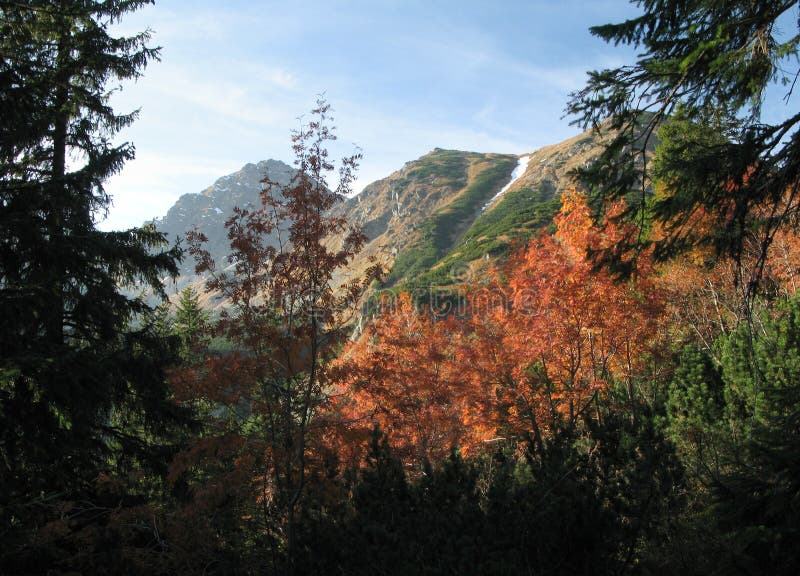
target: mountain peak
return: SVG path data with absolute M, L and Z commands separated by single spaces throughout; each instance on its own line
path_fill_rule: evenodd
M 163 218 L 155 221 L 158 230 L 165 233 L 170 241 L 183 237 L 193 228 L 198 227 L 209 239 L 208 246 L 212 252 L 227 253 L 227 232 L 223 223 L 233 214 L 234 207 L 258 206 L 260 202 L 260 194 L 263 187 L 261 181 L 267 176 L 280 184 L 288 184 L 295 172 L 294 168 L 281 161 L 270 159 L 246 164 L 237 171 L 218 178 L 212 185 L 201 191 L 182 195 Z M 194 263 L 190 258 L 184 260 L 181 266 L 181 274 L 193 275 Z
M 294 172 L 293 168 L 282 161 L 270 159 L 260 161 L 256 163 L 247 163 L 240 170 L 218 178 L 212 185 L 200 192 L 203 196 L 212 197 L 217 197 L 236 192 L 237 187 L 244 187 L 248 189 L 256 188 L 261 189 L 261 181 L 267 176 L 282 183 L 289 180 Z
M 349 273 L 358 274 L 378 261 L 392 271 L 386 280 L 387 286 L 400 285 L 414 286 L 443 285 L 453 281 L 450 272 L 468 267 L 477 271 L 495 259 L 503 258 L 516 245 L 549 224 L 558 208 L 561 192 L 575 185 L 571 175 L 572 169 L 590 164 L 600 151 L 596 136 L 590 131 L 523 155 L 468 152 L 437 147 L 416 160 L 407 162 L 396 172 L 365 187 L 361 193 L 335 208 L 335 213 L 364 228 L 368 241 L 361 254 L 352 262 Z M 200 193 L 184 194 L 156 226 L 172 240 L 197 226 L 208 238 L 207 249 L 219 263 L 230 252 L 225 223 L 232 215 L 234 207 L 259 207 L 263 178 L 267 176 L 280 184 L 287 184 L 296 172 L 294 168 L 279 160 L 263 160 L 256 163 L 247 163 L 239 170 L 222 177 Z M 180 267 L 185 282 L 201 281 L 194 276 L 194 263 L 187 258 Z

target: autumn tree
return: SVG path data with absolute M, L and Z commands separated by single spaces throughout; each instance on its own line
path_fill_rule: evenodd
M 352 436 L 343 441 L 344 448 L 355 448 L 356 465 L 372 427 L 378 424 L 405 462 L 440 461 L 454 445 L 469 453 L 492 447 L 495 442 L 529 443 L 541 454 L 546 440 L 562 428 L 574 428 L 586 417 L 593 417 L 612 386 L 622 385 L 630 415 L 643 400 L 640 388 L 642 368 L 653 353 L 661 304 L 659 293 L 650 280 L 652 272 L 644 258 L 637 263 L 638 280 L 618 284 L 607 271 L 596 272 L 585 251 L 614 242 L 622 232 L 611 226 L 602 231 L 593 225 L 586 198 L 575 192 L 565 195 L 555 236 L 543 235 L 513 255 L 502 269 L 495 271 L 489 284 L 470 288 L 466 316 L 436 315 L 429 310 L 415 308 L 407 294 L 401 294 L 368 326 L 363 336 L 345 350 L 335 370 L 340 387 L 336 405 Z
M 228 341 L 235 351 L 227 355 L 208 358 L 204 364 L 176 373 L 174 381 L 183 398 L 201 397 L 219 406 L 222 415 L 211 425 L 213 432 L 196 447 L 194 455 L 231 453 L 230 484 L 259 504 L 254 517 L 262 519 L 251 528 L 286 555 L 286 571 L 292 573 L 295 533 L 307 485 L 312 447 L 322 433 L 314 417 L 328 399 L 326 368 L 342 337 L 351 309 L 376 270 L 371 270 L 365 279 L 337 285 L 337 273 L 351 262 L 366 240 L 364 233 L 331 211 L 350 191 L 360 154 L 342 160 L 336 189 L 328 188 L 327 175 L 334 169 L 325 146 L 336 137 L 330 127 L 330 104 L 320 99 L 310 121 L 292 135 L 296 172 L 285 187 L 265 177 L 260 209 L 237 208 L 226 224 L 231 245 L 230 269 L 221 270 L 203 247 L 204 235 L 195 232 L 189 236 L 190 250 L 197 260 L 197 273 L 210 275 L 206 290 L 227 300 L 214 329 L 217 336 Z M 177 461 L 174 473 L 197 464 L 189 458 Z M 268 243 L 272 233 L 277 234 L 277 244 Z
M 745 239 L 738 260 L 728 257 L 719 257 L 710 249 L 693 248 L 659 266 L 659 274 L 656 283 L 665 294 L 668 320 L 678 345 L 689 343 L 703 350 L 719 362 L 719 350 L 715 349 L 714 343 L 720 336 L 729 335 L 741 325 L 752 321 L 755 333 L 763 332 L 763 320 L 777 303 L 790 299 L 797 291 L 800 266 L 800 237 L 795 229 L 785 227 L 777 230 L 765 259 L 757 238 L 750 236 Z M 701 212 L 694 218 L 694 226 L 700 230 L 707 229 L 708 223 Z M 749 279 L 756 276 L 761 279 L 757 294 L 751 293 Z
M 637 404 L 637 377 L 652 349 L 661 303 L 648 278 L 650 274 L 644 259 L 638 263 L 638 280 L 618 284 L 607 271 L 595 271 L 586 250 L 600 248 L 616 240 L 623 232 L 612 226 L 602 231 L 593 225 L 586 198 L 573 192 L 564 196 L 562 210 L 556 219 L 557 231 L 554 236 L 542 235 L 511 257 L 503 269 L 495 273 L 494 283 L 487 293 L 504 294 L 502 299 L 486 299 L 487 289 L 474 294 L 473 305 L 477 339 L 473 344 L 473 375 L 482 382 L 479 387 L 493 387 L 496 391 L 499 412 L 507 420 L 498 422 L 500 429 L 528 440 L 541 452 L 545 438 L 559 428 L 576 426 L 582 418 L 592 416 L 612 384 L 622 384 L 631 410 Z
M 474 389 L 466 374 L 464 350 L 469 328 L 461 319 L 451 316 L 438 316 L 428 309 L 416 307 L 408 293 L 401 293 L 394 299 L 385 299 L 379 315 L 368 325 L 360 338 L 345 349 L 333 370 L 338 386 L 333 408 L 342 422 L 337 449 L 344 462 L 357 468 L 362 462 L 372 430 L 377 426 L 386 433 L 397 454 L 409 467 L 421 472 L 424 463 L 442 461 L 452 448 L 474 449 L 491 436 L 490 420 L 482 409 L 489 405 L 483 391 Z

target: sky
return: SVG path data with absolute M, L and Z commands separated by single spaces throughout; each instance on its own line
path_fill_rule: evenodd
M 218 178 L 259 160 L 276 159 L 292 164 L 291 135 L 322 93 L 333 107 L 338 140 L 331 152 L 338 158 L 360 148 L 363 157 L 354 192 L 437 147 L 472 151 L 522 154 L 576 135 L 580 130 L 563 117 L 569 93 L 582 87 L 588 70 L 618 66 L 634 60 L 633 50 L 606 44 L 589 33 L 589 26 L 625 20 L 639 13 L 625 0 L 285 0 L 281 1 L 207 0 L 162 0 L 124 17 L 112 32 L 129 35 L 150 28 L 153 33 L 151 44 L 162 47 L 160 62 L 152 62 L 135 83 L 127 83 L 111 97 L 116 113 L 140 109 L 139 119 L 116 138 L 136 145 L 136 158 L 105 184 L 113 202 L 107 218 L 97 224 L 103 230 L 128 228 L 163 215 L 182 194 L 200 192 Z
M 152 62 L 136 82 L 125 83 L 111 100 L 117 113 L 140 109 L 139 119 L 116 139 L 134 143 L 137 156 L 105 184 L 114 201 L 106 219 L 98 224 L 104 230 L 129 228 L 164 214 L 181 194 L 198 192 L 249 162 L 271 159 L 292 163 L 290 136 L 321 94 L 332 104 L 338 140 L 333 152 L 338 158 L 360 148 L 363 155 L 355 192 L 435 148 L 522 154 L 580 132 L 562 117 L 569 92 L 581 87 L 588 69 L 622 64 L 626 50 L 608 46 L 588 33 L 588 26 L 628 18 L 636 13 L 624 0 L 499 1 L 487 0 L 350 0 L 216 1 L 163 0 L 124 17 L 113 32 L 128 34 L 150 28 L 153 32 L 151 44 L 161 46 L 161 62 Z

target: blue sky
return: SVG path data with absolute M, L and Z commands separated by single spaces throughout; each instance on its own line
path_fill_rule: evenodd
M 333 152 L 341 157 L 359 146 L 364 155 L 355 190 L 394 171 L 436 147 L 521 154 L 564 139 L 579 131 L 562 118 L 568 93 L 583 86 L 586 70 L 615 66 L 633 60 L 631 49 L 609 46 L 588 34 L 589 26 L 636 16 L 636 9 L 624 0 L 459 0 L 402 0 L 162 1 L 126 16 L 115 31 L 129 34 L 149 27 L 154 31 L 153 44 L 162 46 L 162 62 L 152 62 L 138 82 L 127 84 L 111 101 L 119 113 L 141 108 L 141 118 L 118 139 L 135 143 L 138 156 L 106 184 L 114 203 L 101 229 L 121 229 L 164 214 L 181 194 L 200 191 L 219 177 L 238 169 L 246 163 L 272 158 L 291 163 L 290 132 L 299 126 L 298 118 L 312 108 L 317 95 L 324 92 L 334 109 L 339 143 Z
M 126 228 L 163 214 L 181 194 L 200 191 L 219 177 L 248 163 L 270 158 L 291 162 L 290 131 L 298 126 L 298 117 L 311 110 L 317 95 L 324 92 L 334 109 L 339 142 L 335 153 L 348 154 L 358 144 L 364 153 L 356 189 L 385 176 L 436 147 L 521 154 L 578 133 L 561 118 L 568 93 L 582 86 L 585 70 L 622 63 L 626 53 L 589 36 L 588 26 L 620 19 L 635 13 L 625 0 L 501 1 L 430 0 L 288 1 L 162 1 L 125 17 L 116 31 L 130 33 L 151 27 L 154 44 L 162 46 L 162 62 L 152 62 L 138 82 L 126 84 L 112 101 L 118 112 L 141 108 L 140 119 L 118 138 L 136 144 L 137 158 L 106 184 L 114 203 L 101 229 Z

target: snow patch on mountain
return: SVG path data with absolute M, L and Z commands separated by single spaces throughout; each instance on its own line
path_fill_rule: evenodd
M 501 197 L 518 179 L 524 175 L 531 157 L 529 156 L 523 156 L 519 158 L 517 165 L 513 171 L 509 182 L 492 198 L 483 206 L 482 211 L 484 211 Z

